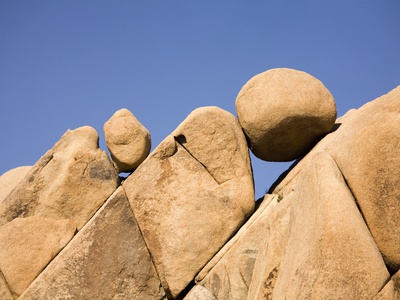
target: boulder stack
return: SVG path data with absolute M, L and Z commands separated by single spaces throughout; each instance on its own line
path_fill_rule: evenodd
M 336 112 L 332 96 L 321 83 L 310 75 L 294 70 L 276 69 L 257 76 L 242 89 L 236 102 L 240 124 L 232 114 L 217 107 L 204 107 L 196 109 L 147 156 L 146 133 L 135 143 L 139 134 L 131 113 L 125 109 L 118 112 L 103 127 L 114 162 L 98 146 L 98 132 L 88 126 L 67 131 L 61 138 L 33 167 L 12 170 L 0 176 L 0 299 L 163 299 L 205 300 L 278 299 L 400 299 L 400 87 L 356 110 L 352 110 L 332 124 Z M 302 156 L 270 189 L 262 200 L 254 202 L 254 187 L 248 144 L 260 158 L 271 160 L 287 160 Z M 118 171 L 135 170 L 122 183 L 118 176 Z

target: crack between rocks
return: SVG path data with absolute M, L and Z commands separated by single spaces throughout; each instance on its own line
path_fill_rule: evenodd
M 380 292 L 381 294 L 381 292 L 391 280 L 391 276 L 389 276 L 385 281 L 382 286 L 376 294 L 375 296 L 374 294 L 374 299 Z
M 388 271 L 389 275 L 387 279 L 379 290 L 378 295 L 381 291 L 391 279 L 391 274 L 387 267 L 386 263 L 385 263 L 383 254 L 380 250 L 378 246 L 376 244 L 374 237 L 373 237 L 369 226 L 359 204 L 355 195 L 342 171 L 334 158 L 334 157 L 331 156 L 342 176 L 347 188 L 351 194 L 353 198 L 357 208 L 371 236 L 371 237 L 375 244 L 378 250 L 381 255 L 383 261 L 387 271 Z
M 142 239 L 149 255 L 153 266 L 158 278 L 160 282 L 160 284 L 166 295 L 167 299 L 173 299 L 172 295 L 169 288 L 168 284 L 165 280 L 166 288 L 163 284 L 161 278 L 165 278 L 165 276 L 160 277 L 160 272 L 156 266 L 156 264 L 154 258 L 144 237 L 143 233 L 136 216 L 135 217 L 134 209 L 133 209 L 127 196 L 126 195 L 125 190 L 122 186 L 122 190 L 124 194 L 129 207 L 132 213 L 132 217 L 133 217 L 137 226 Z
M 334 162 L 335 162 L 336 166 L 340 172 L 346 186 L 354 200 L 355 203 L 360 214 L 363 219 L 364 223 L 367 227 L 372 237 L 371 231 L 369 227 L 365 217 L 358 202 L 356 197 L 349 184 L 345 176 L 334 158 L 330 155 Z
M 13 298 L 15 298 L 15 294 L 13 293 L 9 284 L 5 277 L 3 272 L 2 272 L 0 268 L 0 276 L 2 277 L 3 281 L 4 282 L 6 287 L 10 293 Z
M 176 142 L 177 143 L 194 159 L 208 172 L 213 179 L 218 185 L 223 184 L 219 182 L 208 169 L 205 165 L 194 156 L 183 144 L 180 140 L 186 140 L 184 136 L 185 135 L 177 135 L 179 136 L 174 136 L 174 138 Z

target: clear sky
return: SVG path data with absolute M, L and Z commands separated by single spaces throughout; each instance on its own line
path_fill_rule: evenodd
M 0 157 L 0 174 L 17 166 L 32 165 L 57 142 L 65 131 L 85 125 L 93 126 L 100 134 L 100 148 L 106 149 L 102 129 L 104 124 L 117 109 L 128 108 L 151 133 L 153 149 L 186 118 L 191 111 L 202 106 L 215 105 L 235 114 L 235 99 L 242 86 L 253 76 L 271 68 L 284 67 L 305 71 L 321 80 L 334 96 L 339 116 L 352 108 L 357 108 L 400 85 L 400 0 L 364 0 L 245 1 L 241 0 L 219 1 L 143 1 L 111 0 L 81 1 L 1 0 L 0 5 Z M 273 182 L 290 164 L 286 163 L 268 163 L 252 157 L 257 198 L 263 195 Z

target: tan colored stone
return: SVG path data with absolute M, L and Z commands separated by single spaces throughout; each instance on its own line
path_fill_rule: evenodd
M 348 184 L 358 203 L 370 231 L 384 257 L 386 263 L 392 271 L 400 270 L 400 147 L 400 86 L 389 93 L 363 106 L 350 118 L 349 122 L 343 123 L 342 134 L 336 138 L 335 143 L 329 148 L 329 152 L 337 162 Z
M 58 220 L 32 216 L 24 218 L 16 218 L 12 221 L 0 227 L 0 263 L 0 267 L 11 290 L 14 294 L 19 295 L 23 292 L 57 254 L 70 240 L 74 234 L 76 228 L 73 223 L 68 220 Z
M 39 273 L 65 245 L 74 232 L 82 227 L 115 190 L 119 183 L 118 175 L 112 165 L 106 153 L 98 148 L 98 134 L 92 127 L 82 127 L 72 131 L 67 131 L 57 143 L 33 166 L 31 170 L 24 178 L 0 204 L 0 224 L 2 240 L 8 242 L 1 243 L 2 261 L 0 267 L 13 292 L 17 294 L 21 293 Z M 56 225 L 62 221 L 64 225 Z M 34 261 L 27 260 L 30 256 Z
M 200 285 L 195 285 L 189 292 L 185 297 L 184 300 L 220 300 L 214 296 L 211 292 L 204 287 Z
M 254 191 L 249 156 L 244 135 L 233 115 L 217 107 L 207 107 L 195 110 L 171 135 L 167 137 L 123 184 L 135 215 L 153 259 L 164 288 L 175 297 L 190 283 L 201 269 L 239 228 L 254 209 Z
M 2 175 L 0 177 L 0 202 L 11 192 L 32 168 L 31 166 L 21 166 L 23 167 L 18 167 L 10 170 L 6 172 Z
M 350 111 L 337 121 L 337 130 L 329 134 L 317 144 L 311 152 L 304 157 L 278 185 L 270 191 L 274 193 L 280 193 L 285 191 L 295 184 L 297 175 L 309 161 L 313 160 L 314 156 L 323 150 L 332 155 L 344 176 L 360 208 L 370 231 L 380 250 L 388 267 L 394 272 L 400 269 L 400 191 L 398 187 L 400 182 L 400 133 L 398 129 L 400 125 L 400 86 L 389 93 L 370 102 L 358 109 Z
M 88 125 L 74 130 L 68 130 L 62 137 L 33 167 L 30 173 L 19 184 L 0 204 L 0 226 L 18 217 L 37 216 L 48 218 L 73 220 L 79 230 L 114 191 L 119 183 L 118 175 L 112 165 L 106 153 L 98 147 L 98 136 L 96 131 Z
M 290 233 L 281 264 L 277 274 L 277 278 L 273 292 L 273 298 L 284 299 L 368 299 L 377 294 L 389 277 L 384 262 L 376 245 L 338 168 L 332 157 L 324 153 L 318 153 L 310 163 L 306 165 L 300 174 L 295 187 L 291 212 Z
M 5 300 L 14 300 L 14 298 L 12 292 L 11 292 L 9 287 L 1 271 L 0 272 L 0 299 Z
M 265 235 L 263 239 L 260 235 L 260 246 L 253 270 L 252 279 L 248 289 L 247 300 L 264 299 L 272 299 L 273 290 L 276 282 L 277 276 L 290 232 L 290 214 L 294 193 L 290 193 L 284 196 L 279 195 L 265 208 L 265 212 L 263 218 L 267 219 L 267 226 L 265 229 Z
M 145 128 L 129 110 L 124 108 L 124 109 L 119 110 L 105 123 L 103 128 L 107 147 L 109 150 L 112 158 L 119 172 L 128 172 L 134 170 L 149 154 L 151 146 L 151 139 L 149 131 Z
M 269 161 L 291 161 L 304 155 L 317 141 L 331 130 L 335 122 L 336 116 L 336 108 L 334 100 L 331 94 L 322 82 L 307 73 L 291 69 L 278 68 L 269 70 L 255 76 L 246 83 L 238 94 L 236 101 L 236 110 L 239 121 L 248 138 L 251 149 L 255 156 L 261 159 Z
M 103 206 L 66 247 L 50 264 L 45 270 L 32 284 L 19 299 L 141 299 L 164 299 L 164 293 L 147 249 L 122 188 L 119 188 L 107 201 Z
M 274 235 L 274 238 L 279 237 L 279 241 L 283 241 L 286 235 L 282 233 L 289 228 L 287 224 L 283 225 L 288 219 L 289 211 L 288 206 L 291 201 L 278 202 L 278 195 L 266 195 L 260 206 L 247 222 L 241 228 L 235 236 L 228 242 L 199 274 L 196 278 L 196 282 L 202 285 L 214 294 L 217 299 L 237 300 L 246 299 L 252 278 L 253 271 L 257 256 L 262 251 L 265 246 L 265 239 L 269 238 Z M 272 256 L 267 259 L 272 260 Z
M 222 184 L 230 180 L 242 177 L 250 178 L 252 174 L 247 144 L 245 141 L 242 129 L 235 118 L 228 112 L 216 107 L 203 107 L 193 111 L 178 128 L 171 133 L 176 139 L 185 149 L 189 153 L 204 166 L 205 166 L 210 174 L 218 184 Z
M 400 271 L 399 271 L 391 277 L 391 279 L 383 288 L 373 299 L 376 300 L 399 300 L 400 298 Z

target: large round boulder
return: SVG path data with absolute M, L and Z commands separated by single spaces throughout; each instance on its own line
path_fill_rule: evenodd
M 110 152 L 112 160 L 114 161 L 115 165 L 119 172 L 127 172 L 132 171 L 139 166 L 149 154 L 151 146 L 151 139 L 149 131 L 145 128 L 129 110 L 124 108 L 119 110 L 105 123 L 103 128 L 107 147 Z
M 304 72 L 292 69 L 280 68 L 266 71 L 253 77 L 243 86 L 236 99 L 236 110 L 239 121 L 247 137 L 251 151 L 258 158 L 268 161 L 290 161 L 303 156 L 323 136 L 332 130 L 337 116 L 336 107 L 333 97 L 323 83 L 314 77 Z

